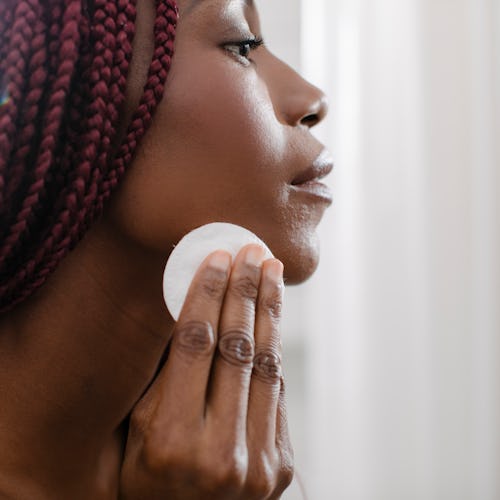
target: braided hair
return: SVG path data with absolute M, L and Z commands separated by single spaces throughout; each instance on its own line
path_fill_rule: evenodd
M 154 27 L 154 51 L 142 97 L 123 137 L 118 137 L 120 111 L 124 102 L 127 76 L 132 50 L 137 0 L 0 0 L 0 312 L 6 311 L 25 299 L 42 285 L 61 260 L 75 246 L 99 215 L 133 157 L 136 146 L 150 125 L 154 111 L 163 96 L 164 86 L 171 62 L 178 13 L 175 0 L 156 0 L 156 17 Z

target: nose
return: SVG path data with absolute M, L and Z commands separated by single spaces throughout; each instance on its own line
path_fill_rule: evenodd
M 326 116 L 328 112 L 328 102 L 326 97 L 322 91 L 316 87 L 306 82 L 305 82 L 310 88 L 310 95 L 308 100 L 303 103 L 304 109 L 308 103 L 309 105 L 306 112 L 302 113 L 302 115 L 295 123 L 306 126 L 310 129 L 322 121 Z
M 328 112 L 328 103 L 327 98 L 321 90 L 304 79 L 294 70 L 278 59 L 275 62 L 275 69 L 273 77 L 272 93 L 276 113 L 280 120 L 290 126 L 303 126 L 310 129 L 320 123 L 326 116 Z

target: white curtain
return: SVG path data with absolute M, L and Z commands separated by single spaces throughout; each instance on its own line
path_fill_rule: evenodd
M 337 167 L 331 182 L 336 200 L 321 228 L 322 260 L 318 273 L 308 284 L 293 291 L 295 304 L 303 304 L 300 328 L 306 338 L 304 417 L 301 430 L 300 472 L 311 500 L 499 500 L 500 494 L 500 0 L 302 0 L 301 17 L 302 73 L 328 92 L 331 103 L 330 117 L 317 133 L 335 154 Z

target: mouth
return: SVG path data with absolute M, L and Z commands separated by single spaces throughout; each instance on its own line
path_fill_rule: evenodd
M 291 184 L 294 190 L 297 191 L 307 193 L 314 197 L 331 204 L 333 200 L 331 191 L 324 183 L 319 182 L 333 171 L 333 160 L 331 155 L 328 150 L 325 149 L 309 167 L 299 173 L 294 179 Z

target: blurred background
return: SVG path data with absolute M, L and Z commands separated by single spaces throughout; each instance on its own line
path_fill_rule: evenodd
M 331 104 L 329 119 L 314 132 L 333 152 L 337 166 L 330 180 L 336 201 L 321 224 L 322 260 L 316 275 L 305 285 L 288 289 L 283 332 L 291 430 L 298 472 L 309 500 L 500 500 L 500 11 L 500 0 L 259 0 L 264 36 L 271 49 L 327 93 Z M 284 496 L 285 500 L 306 499 L 297 481 Z

